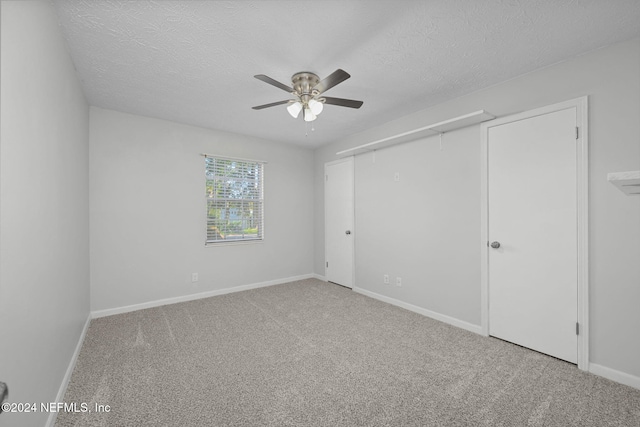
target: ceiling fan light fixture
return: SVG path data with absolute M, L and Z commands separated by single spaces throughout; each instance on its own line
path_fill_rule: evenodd
M 308 103 L 309 108 L 313 114 L 317 116 L 318 115 L 323 111 L 323 106 L 325 105 L 321 102 L 314 99 L 310 99 Z
M 304 121 L 311 122 L 309 121 L 314 121 L 317 117 L 312 111 L 310 108 L 305 108 L 304 111 L 303 115 Z
M 289 113 L 293 118 L 297 118 L 300 113 L 302 109 L 302 105 L 300 102 L 296 102 L 291 104 L 291 105 L 286 108 Z

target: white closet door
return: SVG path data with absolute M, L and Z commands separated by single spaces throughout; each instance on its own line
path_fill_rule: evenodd
M 352 288 L 353 284 L 354 260 L 354 166 L 353 157 L 336 162 L 325 164 L 325 237 L 326 253 L 325 276 L 328 281 Z
M 568 108 L 489 128 L 487 141 L 488 157 L 488 237 L 493 246 L 488 250 L 489 304 L 489 334 L 576 364 L 577 360 L 577 245 L 576 108 Z

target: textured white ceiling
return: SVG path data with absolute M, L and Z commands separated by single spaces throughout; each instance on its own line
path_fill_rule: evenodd
M 90 105 L 279 141 L 315 147 L 413 112 L 594 49 L 640 35 L 640 0 L 432 0 L 410 1 L 395 0 L 237 1 L 146 1 L 54 0 L 63 31 Z M 353 76 L 327 92 L 327 96 L 364 100 L 360 110 L 327 105 L 305 138 L 305 122 L 291 118 L 284 105 L 258 111 L 250 107 L 290 98 L 287 93 L 252 77 L 262 73 L 288 85 L 292 74 L 310 70 L 323 78 L 339 67 Z

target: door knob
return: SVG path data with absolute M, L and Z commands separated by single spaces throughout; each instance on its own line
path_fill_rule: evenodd
M 346 230 L 345 233 L 346 235 L 350 235 L 351 233 L 351 231 L 350 230 Z
M 500 243 L 497 241 L 495 241 L 490 244 L 490 246 L 495 249 L 496 249 L 500 247 Z

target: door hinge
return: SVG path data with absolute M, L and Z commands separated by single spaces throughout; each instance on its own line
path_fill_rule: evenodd
M 579 324 L 580 323 L 576 322 L 576 335 L 579 335 Z
M 328 269 L 328 262 L 326 262 L 326 266 Z
M 575 135 L 576 139 L 579 139 L 579 127 L 576 127 L 575 130 Z
M 325 175 L 325 181 L 328 181 L 328 175 L 329 174 Z

